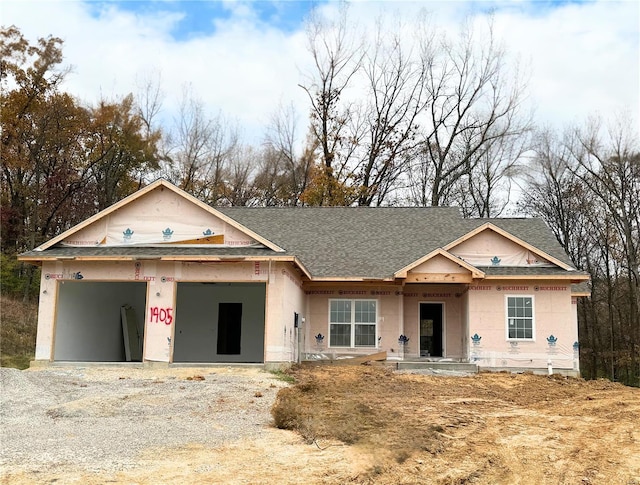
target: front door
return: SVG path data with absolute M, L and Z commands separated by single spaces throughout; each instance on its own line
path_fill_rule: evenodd
M 420 357 L 443 357 L 443 303 L 420 303 Z

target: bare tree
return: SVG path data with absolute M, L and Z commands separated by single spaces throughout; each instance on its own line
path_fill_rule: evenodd
M 521 205 L 528 212 L 544 218 L 577 267 L 587 270 L 592 278 L 591 298 L 579 303 L 580 348 L 584 364 L 582 371 L 586 376 L 595 377 L 607 374 L 613 379 L 636 385 L 640 383 L 639 353 L 640 321 L 640 287 L 639 283 L 640 239 L 640 148 L 627 129 L 632 123 L 626 122 L 604 131 L 598 122 L 593 122 L 585 127 L 567 130 L 560 139 L 547 131 L 537 137 L 535 166 L 538 176 L 529 178 Z
M 400 24 L 387 35 L 382 20 L 379 20 L 373 50 L 363 61 L 363 69 L 368 85 L 368 92 L 365 116 L 365 135 L 362 141 L 362 158 L 359 162 L 357 182 L 360 186 L 359 205 L 379 205 L 383 203 L 401 175 L 405 172 L 408 156 L 415 143 L 415 136 L 418 129 L 417 119 L 424 107 L 425 71 L 423 63 L 413 58 L 411 46 L 405 48 L 401 34 L 402 27 Z
M 264 199 L 265 205 L 277 205 L 296 206 L 301 204 L 300 198 L 309 185 L 311 174 L 311 169 L 315 161 L 315 151 L 316 145 L 313 139 L 308 138 L 305 147 L 302 146 L 296 132 L 297 118 L 293 104 L 286 107 L 281 106 L 272 117 L 265 142 L 265 149 L 263 156 L 262 170 L 259 179 L 264 189 L 263 194 L 272 193 L 271 197 Z
M 347 8 L 345 4 L 341 4 L 338 20 L 332 21 L 320 17 L 317 11 L 313 12 L 307 24 L 308 49 L 313 59 L 314 72 L 309 74 L 305 82 L 300 85 L 308 95 L 311 106 L 311 129 L 319 147 L 324 173 L 328 179 L 342 183 L 352 175 L 348 161 L 360 142 L 360 135 L 357 129 L 354 131 L 357 109 L 354 101 L 346 100 L 346 91 L 352 79 L 360 69 L 364 51 L 362 43 L 354 39 L 352 26 L 348 23 Z M 333 183 L 328 183 L 327 203 L 331 204 Z
M 626 291 L 625 301 L 627 309 L 619 315 L 621 330 L 627 339 L 623 345 L 630 350 L 629 354 L 631 374 L 626 380 L 636 385 L 640 384 L 640 300 L 640 148 L 636 134 L 632 133 L 629 127 L 633 125 L 629 119 L 623 118 L 615 125 L 608 128 L 605 136 L 599 121 L 594 121 L 585 130 L 576 130 L 570 149 L 575 163 L 574 172 L 603 206 L 615 229 L 613 241 L 617 250 L 616 258 L 620 269 L 615 273 L 617 287 L 621 281 L 625 281 Z M 612 240 L 608 239 L 604 244 L 611 245 Z
M 525 185 L 519 205 L 524 211 L 541 216 L 548 224 L 558 241 L 569 255 L 575 267 L 584 267 L 587 255 L 592 252 L 594 242 L 590 234 L 590 226 L 597 210 L 593 201 L 587 194 L 585 185 L 571 169 L 571 154 L 566 142 L 566 138 L 559 138 L 549 128 L 536 133 L 533 147 L 534 155 L 527 174 L 524 179 Z
M 224 175 L 229 156 L 238 144 L 237 130 L 229 125 L 220 114 L 212 119 L 205 114 L 203 102 L 195 98 L 189 90 L 185 89 L 180 106 L 179 114 L 174 132 L 167 138 L 168 148 L 165 157 L 167 177 L 181 188 L 204 201 L 213 205 L 217 204 L 224 195 Z
M 224 196 L 221 202 L 226 205 L 237 206 L 247 206 L 255 204 L 256 192 L 252 177 L 255 171 L 257 164 L 257 154 L 254 148 L 238 145 L 229 154 L 229 162 L 225 169 L 224 178 Z
M 498 139 L 484 152 L 470 172 L 461 177 L 453 186 L 449 200 L 455 205 L 460 207 L 464 217 L 500 217 L 511 201 L 511 188 L 513 181 L 521 176 L 523 167 L 526 163 L 523 159 L 532 146 L 528 136 L 524 136 L 516 140 L 510 139 Z
M 153 73 L 148 73 L 138 79 L 137 87 L 138 87 L 135 98 L 138 115 L 144 124 L 147 139 L 157 136 L 161 130 L 156 127 L 156 120 L 162 109 L 164 94 L 161 88 L 161 73 L 157 71 Z
M 452 43 L 445 37 L 434 53 L 430 47 L 423 50 L 423 62 L 426 67 L 426 118 L 423 122 L 422 138 L 411 173 L 411 202 L 421 205 L 445 205 L 451 201 L 456 183 L 465 177 L 472 176 L 475 168 L 483 161 L 489 166 L 490 179 L 496 179 L 491 174 L 496 163 L 491 154 L 496 151 L 496 145 L 520 141 L 522 136 L 530 130 L 530 118 L 523 112 L 524 85 L 516 76 L 509 80 L 505 50 L 497 43 L 491 23 L 487 30 L 486 38 L 482 38 L 470 25 L 464 26 L 457 42 Z

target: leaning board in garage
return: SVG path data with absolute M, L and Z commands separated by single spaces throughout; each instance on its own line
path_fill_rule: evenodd
M 124 339 L 125 355 L 126 361 L 142 361 L 141 344 L 141 334 L 138 327 L 135 310 L 130 305 L 125 305 L 121 307 L 121 319 Z

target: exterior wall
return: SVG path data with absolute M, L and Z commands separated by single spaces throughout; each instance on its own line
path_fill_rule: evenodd
M 265 333 L 266 349 L 265 362 L 275 363 L 288 362 L 293 362 L 297 360 L 299 351 L 298 342 L 299 333 L 302 327 L 295 329 L 294 324 L 294 314 L 299 313 L 299 325 L 302 325 L 302 318 L 305 318 L 306 306 L 306 301 L 302 287 L 302 282 L 297 270 L 289 263 L 272 263 L 267 288 L 267 312 Z
M 510 368 L 537 369 L 546 368 L 549 361 L 554 368 L 567 369 L 574 369 L 574 357 L 573 344 L 577 339 L 577 327 L 570 292 L 570 286 L 567 282 L 547 281 L 538 281 L 534 284 L 526 281 L 497 281 L 470 285 L 468 294 L 469 306 L 469 332 L 470 342 L 468 351 L 472 361 L 485 368 Z M 507 339 L 506 296 L 533 296 L 534 331 L 532 340 L 521 340 L 515 341 Z M 552 336 L 558 340 L 553 345 L 547 340 Z M 481 338 L 473 340 L 475 335 Z
M 573 325 L 576 330 L 576 339 L 572 347 L 573 351 L 573 370 L 579 373 L 580 369 L 579 354 L 579 343 L 577 331 L 578 327 L 578 298 L 574 296 L 571 299 Z
M 316 353 L 343 354 L 369 354 L 381 351 L 387 351 L 389 358 L 399 358 L 398 337 L 403 333 L 402 318 L 403 299 L 401 289 L 398 285 L 312 285 L 304 286 L 307 300 L 307 315 L 305 333 L 305 352 L 312 354 Z M 377 345 L 370 347 L 331 347 L 329 343 L 329 303 L 330 299 L 364 299 L 377 301 Z M 325 337 L 322 344 L 318 346 L 315 337 L 319 334 Z
M 61 262 L 44 262 L 42 266 L 39 298 L 37 331 L 35 355 L 35 360 L 43 360 L 48 361 L 53 358 L 54 338 L 54 324 L 56 316 L 56 306 L 58 286 L 57 281 L 57 276 L 62 277 L 63 266 Z M 56 275 L 56 278 L 50 278 L 52 274 Z
M 443 358 L 464 359 L 463 344 L 463 311 L 462 298 L 466 286 L 453 284 L 433 285 L 416 284 L 404 286 L 404 334 L 410 338 L 405 351 L 405 358 L 416 358 L 420 355 L 419 342 L 420 333 L 419 324 L 419 313 L 420 303 L 442 303 L 444 315 L 443 334 Z
M 466 362 L 470 360 L 469 352 L 470 336 L 473 334 L 470 334 L 469 309 L 469 285 L 466 285 L 460 300 L 461 309 L 462 325 L 462 360 Z
M 172 343 L 174 336 L 174 324 L 177 281 L 267 282 L 267 314 L 265 324 L 267 328 L 267 348 L 272 338 L 269 333 L 271 327 L 269 319 L 279 319 L 282 312 L 270 299 L 282 297 L 283 277 L 269 281 L 268 263 L 250 262 L 226 263 L 196 263 L 145 261 L 100 262 L 62 261 L 57 262 L 44 262 L 42 270 L 40 300 L 35 360 L 51 360 L 53 355 L 58 287 L 57 283 L 66 280 L 81 281 L 147 281 L 147 298 L 144 316 L 145 325 L 144 360 L 151 361 L 170 362 L 172 357 Z M 268 357 L 278 360 L 283 360 L 284 356 L 276 353 Z M 262 334 L 256 338 L 265 338 Z
M 395 285 L 358 286 L 354 285 L 309 285 L 306 289 L 309 319 L 306 331 L 306 344 L 305 348 L 307 353 L 352 354 L 367 354 L 382 351 L 387 351 L 387 358 L 391 360 L 412 359 L 419 357 L 419 303 L 437 302 L 444 304 L 443 352 L 445 357 L 457 360 L 465 357 L 463 344 L 464 334 L 462 326 L 463 319 L 462 308 L 464 285 L 425 285 L 415 284 L 402 287 Z M 334 299 L 346 299 L 372 299 L 377 301 L 377 330 L 378 344 L 374 347 L 331 347 L 329 340 L 329 300 Z M 406 345 L 400 345 L 398 341 L 400 335 L 405 335 L 410 339 Z M 317 345 L 314 337 L 319 334 L 325 337 L 322 345 Z
M 35 360 L 51 360 L 53 355 L 57 301 L 60 281 L 138 281 L 147 283 L 147 298 L 144 310 L 145 332 L 144 361 L 172 362 L 176 312 L 176 285 L 178 281 L 245 282 L 261 282 L 266 284 L 265 333 L 254 338 L 264 338 L 264 361 L 276 363 L 297 361 L 301 353 L 360 354 L 386 351 L 389 359 L 411 359 L 419 356 L 419 306 L 421 302 L 439 302 L 444 304 L 444 322 L 443 357 L 458 360 L 470 360 L 485 368 L 546 368 L 549 360 L 554 368 L 578 371 L 578 357 L 573 345 L 577 340 L 577 306 L 571 296 L 569 283 L 550 280 L 533 282 L 492 280 L 470 285 L 454 284 L 407 284 L 403 287 L 395 284 L 348 284 L 336 285 L 303 283 L 297 269 L 290 263 L 227 262 L 209 263 L 142 261 L 102 262 L 61 261 L 43 263 Z M 373 347 L 342 348 L 329 346 L 329 299 L 373 299 L 377 301 L 377 344 Z M 534 340 L 513 342 L 507 338 L 506 320 L 506 295 L 526 295 L 534 298 Z M 398 338 L 402 334 L 410 339 L 406 346 L 399 345 Z M 323 345 L 317 345 L 315 338 L 319 333 L 325 337 Z M 299 315 L 299 329 L 294 328 L 294 313 Z M 550 346 L 551 335 L 558 340 Z

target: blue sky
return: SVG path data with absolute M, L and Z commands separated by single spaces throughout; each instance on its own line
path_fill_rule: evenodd
M 182 18 L 173 28 L 171 34 L 177 40 L 185 40 L 196 37 L 216 34 L 216 21 L 232 19 L 236 8 L 243 5 L 250 9 L 261 23 L 286 32 L 290 32 L 300 28 L 313 5 L 319 5 L 327 2 L 293 1 L 271 1 L 233 2 L 217 0 L 126 0 L 124 1 L 96 2 L 89 2 L 94 16 L 98 18 L 105 5 L 116 6 L 121 10 L 143 15 L 153 12 L 162 11 L 181 14 Z

